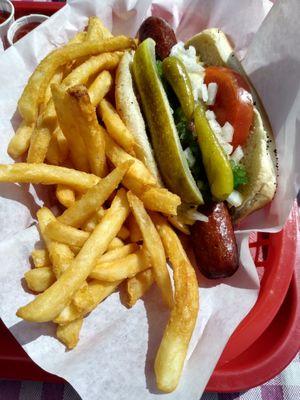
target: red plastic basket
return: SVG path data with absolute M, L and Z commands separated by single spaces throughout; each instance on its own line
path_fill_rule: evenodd
M 258 301 L 247 317 L 243 320 L 230 339 L 206 388 L 209 391 L 227 392 L 244 390 L 258 385 L 270 379 L 281 371 L 293 358 L 299 350 L 300 338 L 300 261 L 298 251 L 300 241 L 298 223 L 298 209 L 295 205 L 283 230 L 275 234 L 254 234 L 250 236 L 250 246 L 256 266 L 264 269 Z M 58 382 L 63 380 L 44 371 L 34 364 L 4 325 L 0 319 L 0 378 L 21 380 L 25 379 Z M 13 2 L 15 6 L 16 18 L 29 13 L 41 13 L 50 15 L 62 7 L 64 3 L 24 2 Z

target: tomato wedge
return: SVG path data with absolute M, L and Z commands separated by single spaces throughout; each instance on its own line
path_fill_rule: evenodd
M 212 66 L 205 69 L 205 82 L 207 85 L 211 82 L 217 82 L 218 87 L 215 104 L 209 108 L 215 112 L 217 120 L 220 125 L 224 125 L 227 120 L 234 127 L 234 134 L 232 144 L 234 148 L 245 143 L 249 133 L 253 118 L 253 103 L 250 88 L 245 79 L 238 73 L 228 68 L 222 67 Z

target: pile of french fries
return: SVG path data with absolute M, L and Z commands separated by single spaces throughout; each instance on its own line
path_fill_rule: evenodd
M 128 306 L 132 307 L 154 283 L 158 285 L 162 296 L 162 302 L 172 311 L 155 361 L 155 372 L 159 389 L 169 392 L 175 389 L 178 383 L 197 316 L 198 310 L 198 286 L 194 270 L 177 235 L 169 223 L 168 218 L 180 227 L 175 215 L 181 200 L 178 196 L 161 187 L 143 163 L 136 157 L 134 136 L 125 125 L 114 107 L 114 75 L 123 53 L 136 47 L 138 41 L 124 36 L 113 37 L 98 18 L 91 17 L 86 31 L 80 32 L 66 45 L 51 52 L 37 67 L 31 76 L 18 103 L 18 109 L 22 117 L 22 123 L 11 140 L 8 149 L 9 155 L 17 161 L 25 157 L 27 162 L 19 162 L 9 165 L 0 165 L 0 182 L 23 182 L 35 184 L 55 185 L 56 197 L 64 210 L 59 216 L 46 207 L 40 208 L 37 213 L 38 225 L 45 248 L 32 250 L 33 268 L 24 274 L 28 288 L 38 295 L 30 303 L 18 309 L 17 315 L 27 321 L 40 322 L 52 321 L 57 324 L 57 338 L 70 349 L 77 345 L 84 318 L 88 314 L 121 285 L 127 294 Z M 172 264 L 175 289 L 173 293 L 167 265 L 167 259 Z

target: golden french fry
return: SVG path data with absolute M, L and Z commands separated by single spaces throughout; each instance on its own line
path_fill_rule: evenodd
M 146 208 L 150 210 L 157 211 L 170 215 L 176 215 L 178 206 L 182 203 L 179 196 L 170 192 L 167 189 L 159 187 L 149 187 L 144 192 L 140 193 L 139 197 L 143 202 Z
M 54 103 L 59 124 L 62 131 L 67 140 L 69 147 L 72 162 L 78 170 L 88 172 L 90 168 L 87 155 L 87 150 L 83 139 L 79 132 L 78 125 L 78 119 L 73 117 L 76 116 L 77 117 L 76 103 L 72 98 L 63 88 L 56 85 L 52 85 L 52 95 Z
M 123 122 L 117 112 L 111 104 L 104 98 L 100 103 L 98 107 L 99 112 L 101 117 L 104 122 L 107 131 L 114 141 L 126 151 L 131 154 L 135 153 L 134 152 L 135 141 L 134 137 Z
M 41 267 L 39 268 L 32 269 L 28 271 L 24 274 L 24 275 L 26 283 L 29 289 L 35 292 L 42 292 L 44 291 L 52 285 L 55 281 L 55 276 L 53 272 L 50 267 Z
M 10 141 L 7 152 L 13 159 L 16 159 L 23 155 L 28 149 L 30 144 L 30 139 L 32 135 L 34 128 L 34 123 L 28 124 L 24 121 L 22 121 L 15 134 Z
M 118 233 L 117 237 L 118 237 L 123 240 L 125 240 L 129 237 L 129 233 L 130 234 L 128 229 L 124 226 L 122 226 L 122 227 Z
M 38 123 L 35 127 L 31 136 L 29 150 L 28 149 L 27 162 L 30 163 L 43 163 L 45 159 L 51 138 L 51 133 L 48 126 L 46 124 Z
M 81 43 L 85 41 L 86 39 L 86 35 L 88 34 L 84 31 L 80 32 L 79 32 L 74 35 L 74 37 L 69 40 L 68 44 Z
M 93 298 L 90 293 L 88 284 L 86 282 L 74 295 L 71 304 L 75 306 L 80 312 L 84 311 L 90 308 L 93 304 Z
M 64 185 L 57 185 L 56 190 L 56 196 L 58 200 L 61 204 L 67 208 L 68 208 L 75 203 L 75 194 L 72 188 L 69 187 Z
M 75 190 L 84 191 L 99 183 L 99 178 L 97 176 L 65 167 L 55 166 L 44 164 L 14 163 L 16 164 L 0 165 L 0 182 L 9 182 L 24 183 L 43 184 L 47 185 L 54 184 L 62 184 L 73 187 Z
M 90 101 L 86 86 L 80 85 L 69 88 L 66 95 L 66 103 L 68 98 L 69 105 L 65 104 L 65 109 L 66 119 L 68 112 L 70 120 L 69 125 L 70 127 L 74 119 L 74 115 L 76 115 L 76 122 L 73 127 L 72 135 L 75 137 L 81 136 L 85 144 L 86 148 L 91 172 L 98 176 L 102 177 L 106 175 L 105 144 L 103 129 L 98 122 L 95 110 Z
M 44 232 L 45 236 L 46 236 L 52 240 L 62 243 L 64 243 L 70 246 L 82 247 L 90 235 L 89 233 L 75 228 L 68 225 L 63 224 L 57 220 L 53 220 L 53 221 L 48 223 L 46 227 Z
M 142 233 L 144 243 L 150 256 L 152 268 L 153 268 L 155 279 L 162 293 L 163 298 L 168 307 L 172 309 L 173 303 L 173 296 L 170 278 L 167 268 L 166 261 L 165 252 L 159 235 L 151 219 L 147 213 L 141 200 L 131 192 L 129 191 L 127 195 L 131 210 Z
M 180 215 L 168 215 L 167 217 L 169 222 L 177 229 L 183 233 L 187 235 L 190 235 L 190 231 L 188 226 L 184 223 L 180 217 Z
M 18 105 L 18 110 L 25 121 L 29 124 L 33 123 L 36 120 L 39 106 L 43 100 L 45 91 L 47 86 L 56 70 L 61 66 L 72 60 L 86 56 L 90 56 L 106 52 L 113 52 L 119 50 L 124 50 L 130 48 L 134 48 L 135 44 L 133 40 L 124 36 L 119 36 L 101 41 L 85 41 L 82 43 L 67 45 L 52 52 L 44 58 L 35 70 L 29 79 L 19 100 Z
M 109 244 L 117 234 L 129 214 L 129 206 L 126 197 L 126 193 L 124 189 L 120 189 L 114 199 L 110 207 L 99 224 L 92 233 L 71 265 L 58 279 L 53 285 L 28 304 L 18 309 L 17 314 L 19 317 L 29 321 L 44 322 L 52 320 L 68 305 L 75 292 L 79 289 L 93 269 L 98 259 L 106 250 Z
M 57 338 L 64 344 L 65 344 L 68 349 L 73 349 L 77 344 L 79 340 L 80 331 L 83 323 L 83 320 L 84 319 L 80 318 L 76 320 L 71 322 L 64 325 L 58 325 L 56 333 Z
M 128 228 L 129 226 L 130 237 L 130 241 L 133 242 L 138 242 L 143 240 L 142 234 L 138 225 L 133 214 L 131 213 L 128 218 L 127 220 Z
M 59 162 L 61 163 L 65 161 L 66 160 L 69 153 L 69 149 L 67 140 L 64 135 L 59 126 L 57 126 L 57 127 L 53 133 L 52 136 L 55 137 L 58 145 L 59 151 L 59 157 L 60 155 Z
M 164 246 L 167 255 L 172 265 L 175 288 L 174 301 L 174 305 L 159 348 L 157 353 L 154 367 L 156 376 L 157 385 L 159 389 L 165 392 L 171 392 L 177 388 L 186 356 L 190 340 L 194 329 L 199 309 L 198 284 L 195 272 L 177 235 L 163 218 L 156 214 L 151 216 L 157 228 Z
M 41 105 L 40 113 L 42 113 L 45 109 L 52 96 L 51 89 L 51 84 L 60 84 L 62 80 L 63 76 L 63 67 L 60 67 L 54 74 L 51 79 L 46 89 L 44 97 L 43 102 Z
M 152 269 L 148 269 L 139 273 L 135 276 L 127 280 L 126 285 L 127 294 L 128 298 L 127 303 L 129 307 L 132 307 L 137 301 L 139 299 L 147 292 L 154 282 L 154 278 L 153 271 Z
M 82 226 L 82 230 L 88 232 L 92 232 L 95 228 L 99 222 L 99 219 L 97 214 L 95 212 Z
M 101 179 L 99 183 L 90 189 L 78 200 L 60 216 L 58 218 L 59 221 L 63 223 L 77 228 L 81 227 L 83 223 L 97 211 L 109 197 L 111 194 L 117 187 L 122 180 L 130 165 L 130 163 L 123 163 L 116 168 L 108 175 L 105 178 Z M 1 179 L 1 168 L 0 170 L 0 181 Z
M 110 243 L 107 248 L 108 252 L 109 251 L 119 248 L 123 247 L 124 245 L 123 241 L 117 237 L 115 237 Z
M 37 211 L 37 216 L 39 224 L 39 228 L 42 236 L 44 240 L 49 253 L 49 257 L 51 262 L 54 274 L 57 278 L 70 266 L 73 261 L 74 257 L 73 253 L 67 245 L 53 241 L 50 238 L 49 239 L 45 233 L 46 228 L 49 223 L 56 220 L 56 219 L 52 212 L 48 208 L 44 207 Z
M 92 278 L 103 281 L 112 282 L 119 280 L 121 280 L 135 276 L 138 273 L 150 267 L 150 260 L 146 252 L 141 249 L 138 252 L 130 254 L 122 259 L 118 259 L 113 261 L 97 263 L 90 275 L 90 278 Z
M 90 17 L 89 18 L 89 19 L 87 31 L 87 35 L 86 40 L 101 40 L 112 37 L 112 35 L 110 31 L 105 27 L 100 19 L 94 16 Z
M 46 156 L 46 161 L 51 164 L 54 165 L 58 165 L 61 163 L 60 150 L 58 145 L 57 138 L 53 133 L 51 136 L 51 137 L 47 151 Z
M 31 255 L 33 262 L 35 268 L 39 268 L 49 266 L 50 264 L 50 260 L 48 252 L 46 249 L 36 249 L 32 251 Z
M 117 287 L 122 281 L 110 282 L 100 282 L 96 280 L 91 280 L 88 285 L 90 293 L 93 299 L 93 304 L 87 309 L 81 312 L 76 308 L 74 304 L 71 304 L 64 308 L 63 310 L 54 320 L 55 323 L 62 324 L 68 323 L 85 315 L 92 311 L 100 303 L 107 297 L 114 292 Z
M 114 261 L 123 258 L 132 253 L 138 250 L 139 246 L 135 243 L 130 243 L 121 247 L 118 247 L 103 254 L 98 260 L 99 263 L 102 263 Z
M 112 75 L 108 72 L 110 71 L 105 70 L 99 74 L 91 84 L 89 87 L 88 92 L 92 105 L 96 107 L 100 102 L 106 95 L 110 90 L 112 86 L 113 82 Z

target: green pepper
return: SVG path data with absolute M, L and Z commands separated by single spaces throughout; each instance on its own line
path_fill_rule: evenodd
M 205 109 L 204 105 L 200 104 L 195 108 L 194 117 L 195 127 L 202 156 L 204 166 L 212 195 L 217 200 L 225 200 L 233 190 L 233 185 L 234 183 L 232 170 L 229 159 L 223 150 L 213 132 L 205 115 Z
M 162 177 L 165 184 L 170 190 L 179 195 L 184 203 L 196 205 L 203 203 L 203 199 L 195 181 L 188 166 L 187 161 L 183 153 L 167 96 L 157 72 L 155 56 L 155 43 L 152 38 L 148 38 L 139 45 L 135 53 L 132 68 L 133 75 L 135 83 L 141 98 L 142 107 L 151 136 L 151 140 Z
M 185 116 L 189 120 L 191 119 L 194 111 L 195 104 L 192 90 L 192 86 L 188 74 L 184 65 L 179 59 L 173 56 L 169 56 L 163 60 L 162 64 L 163 76 L 168 82 L 171 86 L 175 93 L 179 101 Z

